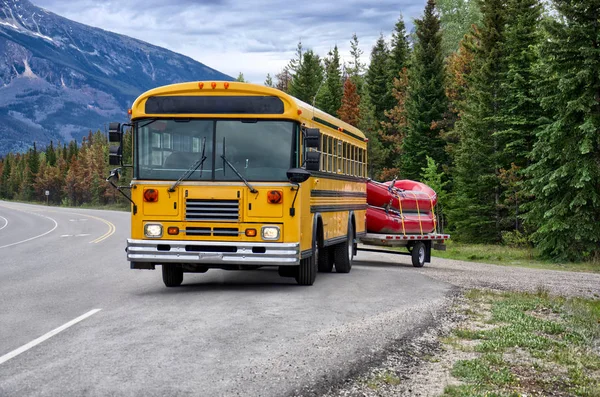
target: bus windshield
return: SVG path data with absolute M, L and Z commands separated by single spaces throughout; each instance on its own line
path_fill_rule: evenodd
M 190 173 L 184 180 L 201 181 L 240 181 L 239 177 L 223 159 L 224 156 L 246 180 L 253 181 L 287 181 L 286 171 L 290 168 L 296 166 L 296 157 L 293 144 L 296 125 L 293 121 L 267 120 L 180 119 L 144 119 L 135 122 L 136 144 L 136 179 L 155 180 L 177 180 L 189 170 L 202 156 L 202 150 L 207 158 L 202 166 Z

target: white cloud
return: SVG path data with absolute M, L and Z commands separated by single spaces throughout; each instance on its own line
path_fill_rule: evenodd
M 349 45 L 353 32 L 357 35 L 367 63 L 371 48 L 381 33 L 389 37 L 398 18 L 402 13 L 408 28 L 412 28 L 412 19 L 421 15 L 426 0 L 348 0 L 344 2 L 325 2 L 317 0 L 306 0 L 300 3 L 287 1 L 271 2 L 256 0 L 240 1 L 210 0 L 200 3 L 193 0 L 108 0 L 102 1 L 82 0 L 75 2 L 71 0 L 34 0 L 35 4 L 72 20 L 136 38 L 188 56 L 211 67 L 235 77 L 241 71 L 248 80 L 257 83 L 263 83 L 267 73 L 276 74 L 293 56 L 297 44 L 300 39 L 305 48 L 311 48 L 322 57 L 337 44 L 343 59 L 349 60 Z

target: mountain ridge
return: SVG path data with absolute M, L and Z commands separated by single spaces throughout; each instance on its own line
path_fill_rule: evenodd
M 137 39 L 72 21 L 36 6 L 27 0 L 0 0 L 0 156 L 10 151 L 17 152 L 26 150 L 35 142 L 42 146 L 52 141 L 66 142 L 86 136 L 90 130 L 102 129 L 107 122 L 125 119 L 127 109 L 136 97 L 146 90 L 163 85 L 187 81 L 210 80 L 233 80 L 233 78 L 188 57 Z

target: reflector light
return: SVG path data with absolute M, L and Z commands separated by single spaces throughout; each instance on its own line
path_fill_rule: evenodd
M 228 89 L 230 84 L 227 82 L 224 83 L 224 88 L 227 89 Z
M 143 195 L 145 203 L 146 202 L 157 202 L 158 200 L 158 190 L 154 189 L 145 189 Z
M 215 89 L 217 84 L 215 83 L 217 82 L 212 82 L 211 85 L 212 89 Z
M 267 199 L 269 203 L 274 204 L 278 204 L 282 202 L 283 196 L 281 191 L 275 190 L 273 190 L 268 192 Z
M 203 89 L 204 85 L 204 84 L 203 82 L 199 82 L 198 85 L 199 89 Z
M 179 228 L 177 227 L 168 227 L 168 229 L 167 230 L 169 235 L 175 235 L 179 234 Z
M 302 110 L 300 109 L 298 109 L 297 112 L 298 115 L 301 115 L 302 114 Z
M 338 130 L 338 131 L 343 132 L 344 131 L 343 128 L 339 127 Z
M 245 231 L 245 235 L 248 237 L 256 237 L 257 235 L 257 230 L 255 229 L 246 229 Z

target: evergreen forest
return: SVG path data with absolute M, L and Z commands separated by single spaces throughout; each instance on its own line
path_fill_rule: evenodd
M 438 194 L 445 232 L 451 233 L 453 240 L 472 243 L 499 243 L 536 247 L 542 257 L 560 261 L 600 261 L 600 0 L 428 0 L 420 17 L 414 20 L 414 30 L 408 33 L 401 13 L 388 41 L 383 33 L 370 50 L 370 63 L 361 62 L 364 51 L 356 34 L 350 36 L 350 58 L 344 63 L 334 42 L 329 53 L 320 55 L 298 43 L 294 58 L 281 70 L 267 76 L 264 84 L 282 90 L 361 129 L 369 139 L 369 176 L 375 180 L 414 179 L 430 185 Z M 51 191 L 47 199 L 54 204 L 77 205 L 88 203 L 95 205 L 123 202 L 118 193 L 105 182 L 108 169 L 108 143 L 103 132 L 91 133 L 80 145 L 76 142 L 39 149 L 34 145 L 26 154 L 10 154 L 0 161 L 0 199 L 46 201 L 45 190 Z M 131 148 L 124 147 L 125 158 L 130 160 Z M 245 81 L 241 72 L 237 80 Z

